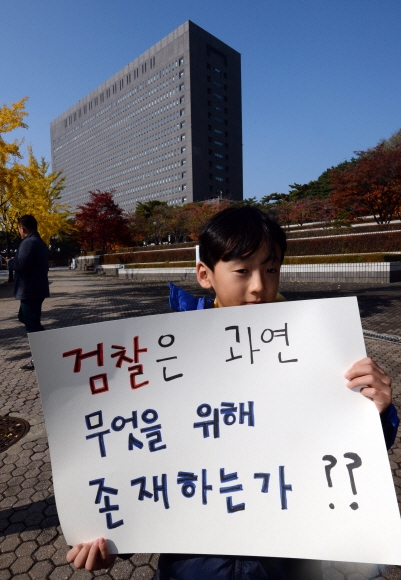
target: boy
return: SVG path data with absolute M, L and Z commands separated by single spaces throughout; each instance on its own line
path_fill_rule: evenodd
M 275 302 L 279 283 L 280 270 L 286 248 L 285 235 L 281 227 L 263 212 L 253 207 L 232 208 L 221 211 L 210 219 L 204 227 L 200 236 L 200 261 L 197 265 L 197 279 L 202 288 L 214 290 L 216 296 L 214 300 L 210 298 L 196 298 L 171 284 L 170 306 L 178 311 L 242 305 L 254 305 Z M 264 580 L 317 579 L 322 577 L 321 563 L 311 560 L 178 554 L 161 554 L 156 576 L 157 580 Z M 388 447 L 393 444 L 398 424 L 398 419 L 395 409 L 391 404 L 391 381 L 382 370 L 368 357 L 354 364 L 346 374 L 348 388 L 364 386 L 361 393 L 374 401 L 381 416 L 383 429 Z M 67 553 L 67 562 L 74 562 L 75 567 L 93 570 L 111 565 L 113 557 L 109 556 L 104 538 L 90 543 L 77 545 Z

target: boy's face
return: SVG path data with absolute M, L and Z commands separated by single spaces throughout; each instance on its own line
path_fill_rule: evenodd
M 252 304 L 269 303 L 274 301 L 278 290 L 280 270 L 280 254 L 278 249 L 278 258 L 274 260 L 264 261 L 269 252 L 267 245 L 262 245 L 257 252 L 246 258 L 224 262 L 220 260 L 216 263 L 213 273 L 204 263 L 199 262 L 197 266 L 197 278 L 200 285 L 204 288 L 213 288 L 216 294 L 217 302 L 219 307 L 235 306 Z

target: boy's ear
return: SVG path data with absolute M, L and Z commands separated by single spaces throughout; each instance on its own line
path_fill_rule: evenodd
M 210 269 L 202 262 L 198 262 L 196 266 L 196 273 L 198 282 L 202 288 L 207 289 L 211 289 L 212 287 L 212 273 Z

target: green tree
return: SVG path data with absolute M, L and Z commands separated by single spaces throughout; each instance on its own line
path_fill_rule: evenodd
M 355 163 L 355 159 L 353 158 L 349 161 L 345 161 L 334 167 L 327 169 L 315 180 L 313 180 L 306 184 L 300 184 L 296 183 L 289 185 L 290 189 L 289 196 L 290 201 L 308 198 L 316 198 L 323 199 L 327 198 L 332 194 L 333 188 L 330 179 L 331 174 L 333 170 L 340 171 Z

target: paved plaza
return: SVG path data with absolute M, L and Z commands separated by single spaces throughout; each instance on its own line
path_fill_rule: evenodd
M 9 415 L 27 420 L 31 426 L 28 435 L 0 455 L 0 580 L 87 579 L 94 578 L 152 580 L 157 566 L 157 554 L 136 554 L 129 560 L 118 559 L 108 572 L 90 573 L 84 570 L 76 571 L 65 560 L 67 548 L 58 520 L 52 484 L 51 467 L 46 432 L 35 373 L 31 371 L 18 371 L 19 367 L 29 360 L 30 352 L 24 327 L 17 320 L 19 302 L 14 300 L 11 286 L 0 279 L 0 380 L 0 416 Z M 51 272 L 51 297 L 44 302 L 42 322 L 46 329 L 65 327 L 128 317 L 169 312 L 166 282 L 137 282 L 67 271 Z M 374 333 L 401 336 L 401 282 L 387 285 L 286 283 L 280 289 L 288 300 L 357 295 L 364 329 Z M 393 379 L 395 405 L 401 410 L 401 343 L 366 338 L 367 351 L 386 371 Z M 368 578 L 401 579 L 401 567 L 324 562 L 324 580 L 361 580 Z M 397 437 L 396 443 L 389 455 L 398 497 L 401 503 L 401 437 Z M 193 293 L 201 294 L 194 282 L 185 282 L 180 285 Z

